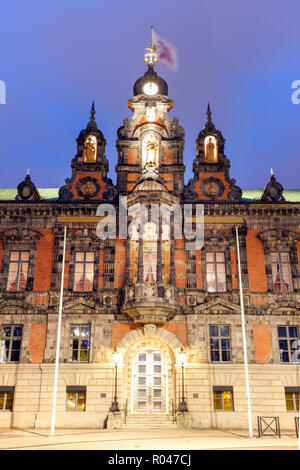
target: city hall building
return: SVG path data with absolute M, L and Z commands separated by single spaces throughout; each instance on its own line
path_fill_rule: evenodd
M 225 139 L 214 123 L 209 105 L 196 141 L 192 180 L 184 182 L 184 130 L 177 119 L 168 116 L 174 101 L 169 97 L 167 83 L 156 72 L 151 59 L 144 75 L 136 80 L 128 104 L 131 112 L 117 131 L 116 186 L 107 176 L 109 165 L 105 153 L 106 140 L 96 123 L 94 103 L 87 125 L 77 137 L 77 153 L 71 161 L 71 171 L 59 189 L 38 189 L 28 173 L 16 189 L 0 189 L 0 427 L 50 428 L 51 420 L 62 271 L 64 267 L 56 416 L 56 427 L 61 428 L 147 427 L 152 426 L 248 429 L 247 404 L 242 327 L 242 297 L 245 325 L 252 420 L 255 431 L 258 415 L 279 417 L 281 429 L 294 429 L 294 420 L 299 408 L 300 366 L 297 362 L 300 304 L 300 191 L 284 189 L 272 173 L 263 190 L 242 190 L 230 174 L 230 161 L 225 154 Z M 204 223 L 197 224 L 198 215 Z

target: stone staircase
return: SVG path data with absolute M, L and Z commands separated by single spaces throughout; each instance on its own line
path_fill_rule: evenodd
M 173 419 L 171 415 L 163 414 L 128 414 L 126 418 L 126 423 L 124 427 L 134 429 L 165 428 L 170 428 L 177 429 L 177 424 L 173 423 Z

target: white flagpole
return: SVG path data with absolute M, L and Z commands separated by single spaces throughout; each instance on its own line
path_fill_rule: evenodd
M 298 449 L 300 452 L 300 393 L 298 397 L 299 398 L 299 402 L 298 403 L 299 409 L 298 424 Z
M 249 379 L 248 371 L 247 348 L 246 338 L 245 323 L 244 312 L 243 291 L 242 284 L 241 269 L 240 256 L 239 243 L 238 228 L 236 225 L 236 232 L 237 254 L 238 262 L 239 284 L 240 299 L 241 313 L 242 329 L 243 345 L 244 359 L 245 373 L 246 389 L 247 403 L 248 419 L 249 433 L 249 437 L 253 437 L 252 421 L 251 408 L 250 394 Z
M 56 356 L 54 382 L 53 398 L 52 407 L 52 412 L 51 431 L 51 435 L 54 435 L 55 429 L 56 402 L 57 394 L 58 375 L 59 359 L 60 344 L 61 328 L 62 311 L 63 299 L 64 277 L 65 260 L 66 240 L 66 233 L 67 227 L 64 227 L 64 236 L 63 253 L 62 268 L 61 279 L 60 300 L 59 307 L 58 326 L 57 333 Z

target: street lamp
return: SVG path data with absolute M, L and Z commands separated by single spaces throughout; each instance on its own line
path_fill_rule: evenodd
M 121 359 L 120 353 L 118 352 L 117 348 L 115 348 L 112 354 L 112 358 L 114 363 L 115 363 L 115 388 L 114 397 L 111 406 L 110 411 L 115 412 L 120 412 L 119 405 L 117 399 L 117 369 Z
M 181 401 L 179 404 L 179 412 L 188 412 L 188 407 L 184 394 L 184 365 L 186 362 L 186 354 L 182 346 L 180 353 L 179 354 L 179 362 L 181 363 L 182 367 L 182 396 Z

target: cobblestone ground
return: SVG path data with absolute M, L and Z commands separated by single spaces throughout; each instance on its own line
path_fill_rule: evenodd
M 249 438 L 244 431 L 198 430 L 194 429 L 182 430 L 156 429 L 146 430 L 142 429 L 104 430 L 57 430 L 54 436 L 50 436 L 49 430 L 0 430 L 0 450 L 104 450 L 108 451 L 127 450 L 156 450 L 253 450 L 298 450 L 298 440 L 293 433 L 284 434 L 281 438 L 275 437 Z

